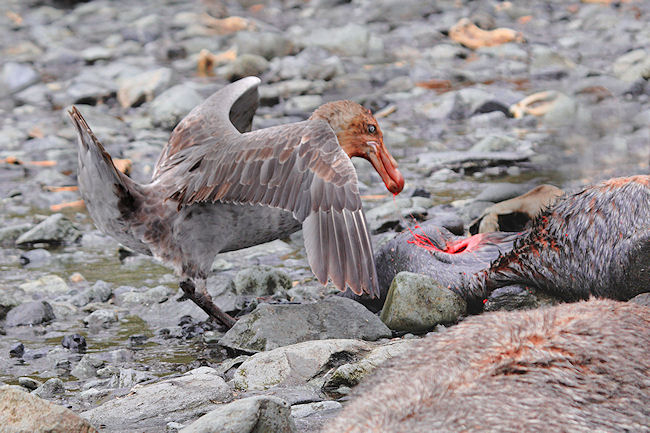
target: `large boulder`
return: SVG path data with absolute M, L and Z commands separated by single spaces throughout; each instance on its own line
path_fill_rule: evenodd
M 51 403 L 25 391 L 21 391 L 18 387 L 4 386 L 0 388 L 0 431 L 7 432 L 54 433 L 92 433 L 97 431 L 91 424 L 67 408 Z
M 239 320 L 219 341 L 221 345 L 249 353 L 270 350 L 283 346 L 311 340 L 328 339 L 359 339 L 371 341 L 391 336 L 390 330 L 380 321 L 378 317 L 356 302 L 346 298 L 331 297 L 313 304 L 261 304 L 253 312 Z

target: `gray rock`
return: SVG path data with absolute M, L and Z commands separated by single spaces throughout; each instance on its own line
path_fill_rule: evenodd
M 351 338 L 371 340 L 392 336 L 390 330 L 373 314 L 360 304 L 349 299 L 335 296 L 313 304 L 285 305 L 260 304 L 253 312 L 239 320 L 219 341 L 221 345 L 246 352 L 255 352 L 269 350 L 284 346 L 310 340 L 338 338 Z
M 43 384 L 39 381 L 35 379 L 28 377 L 19 377 L 18 379 L 19 385 L 31 391 L 32 391 L 36 389 Z
M 459 317 L 465 314 L 467 306 L 465 301 L 457 294 L 442 286 L 433 278 L 423 275 L 406 272 L 401 272 L 396 275 L 391 284 L 380 318 L 390 328 L 397 331 L 420 332 L 430 330 L 438 324 L 451 323 L 457 321 Z
M 63 294 L 67 294 L 70 290 L 65 280 L 56 275 L 46 275 L 35 280 L 30 280 L 18 286 L 27 296 L 29 298 L 36 296 L 55 297 Z
M 112 388 L 130 388 L 136 385 L 136 384 L 148 381 L 156 377 L 147 372 L 143 371 L 139 371 L 129 368 L 120 368 L 118 374 L 112 377 L 108 385 Z
M 155 96 L 159 94 L 168 87 L 172 77 L 172 70 L 168 68 L 161 68 L 150 71 L 144 72 L 134 76 L 118 79 L 119 89 L 117 93 L 118 100 L 124 108 L 139 105 L 146 101 L 153 100 Z
M 229 284 L 229 289 L 233 291 L 238 295 L 247 295 L 260 297 L 263 296 L 271 295 L 277 292 L 285 292 L 290 289 L 292 285 L 291 280 L 287 273 L 270 266 L 263 265 L 259 266 L 253 266 L 242 270 L 237 273 L 234 278 Z
M 510 151 L 516 151 L 519 145 L 519 140 L 508 136 L 491 134 L 482 139 L 469 149 L 470 152 L 487 152 Z
M 79 433 L 97 433 L 96 429 L 87 421 L 83 419 L 70 410 L 63 407 L 46 401 L 32 394 L 18 390 L 13 387 L 0 387 L 0 425 L 5 432 L 24 432 L 37 433 L 56 432 Z M 15 415 L 19 407 L 20 416 Z
M 51 305 L 44 301 L 34 301 L 23 303 L 9 311 L 6 316 L 5 327 L 12 327 L 24 325 L 35 325 L 50 322 L 56 318 Z
M 637 49 L 624 54 L 615 60 L 612 66 L 614 74 L 623 81 L 632 82 L 640 78 L 646 79 L 650 78 L 650 52 L 644 49 Z
M 531 152 L 475 152 L 445 151 L 443 152 L 427 152 L 419 154 L 417 158 L 418 164 L 418 171 L 422 171 L 427 176 L 431 175 L 434 171 L 446 168 L 454 170 L 464 169 L 474 171 L 488 167 L 503 165 L 510 165 L 529 160 L 533 153 Z
M 85 354 L 77 364 L 71 371 L 71 374 L 79 379 L 83 380 L 91 378 L 97 377 L 97 371 L 104 365 L 104 361 L 91 354 Z
M 269 63 L 264 57 L 253 54 L 243 54 L 230 63 L 222 67 L 217 70 L 217 75 L 221 76 L 227 80 L 232 81 L 248 76 L 255 76 L 259 75 L 268 69 Z
M 124 431 L 163 431 L 168 422 L 184 422 L 198 417 L 218 407 L 218 403 L 228 400 L 232 395 L 230 388 L 214 369 L 207 367 L 200 367 L 181 376 L 170 378 L 146 385 L 139 385 L 133 388 L 129 394 L 121 398 L 110 400 L 99 406 L 80 414 L 94 424 L 107 426 L 107 431 L 117 432 Z
M 114 323 L 118 320 L 117 314 L 114 310 L 102 309 L 94 311 L 83 319 L 83 321 L 87 326 L 92 327 L 97 327 L 108 328 Z
M 105 302 L 109 300 L 112 295 L 112 288 L 110 284 L 101 280 L 97 280 L 93 286 L 88 290 L 89 300 L 91 302 Z
M 255 354 L 248 359 L 235 371 L 232 381 L 235 388 L 242 391 L 265 390 L 278 385 L 299 385 L 308 384 L 315 381 L 313 385 L 320 388 L 322 380 L 317 377 L 323 374 L 323 370 L 332 358 L 346 358 L 350 360 L 359 358 L 372 347 L 369 343 L 357 340 L 343 339 L 322 340 L 308 341 Z
M 13 62 L 6 62 L 2 69 L 1 82 L 9 93 L 14 93 L 26 88 L 40 80 L 39 74 L 31 67 L 27 65 Z
M 14 244 L 16 239 L 21 235 L 31 229 L 33 225 L 28 223 L 24 223 L 0 228 L 0 244 L 5 245 L 10 244 Z
M 55 245 L 67 242 L 74 242 L 82 235 L 72 222 L 62 214 L 58 213 L 52 215 L 23 234 L 16 239 L 16 246 L 28 245 L 36 243 L 46 243 Z
M 121 293 L 116 293 L 116 303 L 121 306 L 126 307 L 130 307 L 146 305 L 158 304 L 163 302 L 176 292 L 176 290 L 166 286 L 158 286 L 142 291 L 133 290 Z
M 311 30 L 309 33 L 300 39 L 300 43 L 306 47 L 318 47 L 326 49 L 335 54 L 346 56 L 363 56 L 367 54 L 369 47 L 370 34 L 368 30 L 365 26 L 350 23 L 342 27 L 330 28 L 319 28 Z
M 258 432 L 291 433 L 296 431 L 291 414 L 291 409 L 287 402 L 279 398 L 270 396 L 255 396 L 238 400 L 231 403 L 223 405 L 208 413 L 180 431 L 182 433 L 254 433 Z
M 286 101 L 284 107 L 286 112 L 291 114 L 296 113 L 309 113 L 313 111 L 323 103 L 323 98 L 319 95 L 299 95 L 290 98 Z
M 283 57 L 291 54 L 294 49 L 293 43 L 280 33 L 264 32 L 257 32 L 241 31 L 235 35 L 233 42 L 237 49 L 238 54 L 253 54 L 261 56 L 269 60 L 275 57 Z
M 503 182 L 505 183 L 498 183 L 489 185 L 474 198 L 477 200 L 482 201 L 499 202 L 516 197 L 525 193 L 530 189 L 528 185 L 515 184 Z
M 20 257 L 20 261 L 22 265 L 31 266 L 40 266 L 44 265 L 48 263 L 52 260 L 52 254 L 48 251 L 42 248 L 38 248 L 22 253 Z
M 550 126 L 567 126 L 574 125 L 575 123 L 578 112 L 578 105 L 575 99 L 563 93 L 558 92 L 549 110 L 542 117 L 544 123 Z
M 114 54 L 108 49 L 104 47 L 98 46 L 92 46 L 85 49 L 80 53 L 82 57 L 86 63 L 92 64 L 100 60 L 109 60 Z
M 171 130 L 175 127 L 177 123 L 195 107 L 203 101 L 202 96 L 192 88 L 186 85 L 181 84 L 168 89 L 155 98 L 151 103 L 149 112 L 152 118 L 153 124 Z
M 396 340 L 375 348 L 361 359 L 355 362 L 343 364 L 336 368 L 332 373 L 328 375 L 322 388 L 328 395 L 333 396 L 340 397 L 341 393 L 337 391 L 342 387 L 351 388 L 355 386 L 365 377 L 371 373 L 380 365 L 387 360 L 410 350 L 419 339 L 402 339 Z
M 0 320 L 4 319 L 9 311 L 13 308 L 20 305 L 20 301 L 16 295 L 12 292 L 7 290 L 0 290 Z
M 51 378 L 41 385 L 35 390 L 31 393 L 37 396 L 43 398 L 51 398 L 56 395 L 61 394 L 65 392 L 65 388 L 63 383 L 61 379 L 57 378 Z
M 342 404 L 336 401 L 321 401 L 309 403 L 292 405 L 291 410 L 291 415 L 296 425 L 296 429 L 300 432 L 304 433 L 313 432 L 319 432 L 324 425 L 335 417 L 339 413 L 342 408 Z

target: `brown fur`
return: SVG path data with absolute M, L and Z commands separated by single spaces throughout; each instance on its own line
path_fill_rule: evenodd
M 525 312 L 500 312 L 473 317 L 450 329 L 423 339 L 414 350 L 388 362 L 356 390 L 356 397 L 333 422 L 324 429 L 322 433 L 466 432 L 488 431 L 525 432 L 577 432 L 650 431 L 650 355 L 650 309 L 636 304 L 594 299 L 588 301 Z

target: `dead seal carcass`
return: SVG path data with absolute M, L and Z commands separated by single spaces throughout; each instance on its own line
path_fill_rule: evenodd
M 584 432 L 605 431 L 649 431 L 650 399 L 648 376 L 650 369 L 650 308 L 632 303 L 593 299 L 589 301 L 527 311 L 489 313 L 469 318 L 444 332 L 431 334 L 406 353 L 389 361 L 355 389 L 352 400 L 338 417 L 324 429 L 322 433 L 357 433 L 518 431 L 535 432 L 558 431 Z

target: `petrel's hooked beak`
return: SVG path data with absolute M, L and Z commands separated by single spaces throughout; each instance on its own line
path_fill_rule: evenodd
M 387 150 L 382 141 L 367 141 L 366 144 L 368 149 L 364 156 L 370 162 L 381 177 L 387 188 L 391 193 L 396 194 L 400 193 L 403 189 L 404 185 L 404 179 L 398 168 L 397 162 Z

